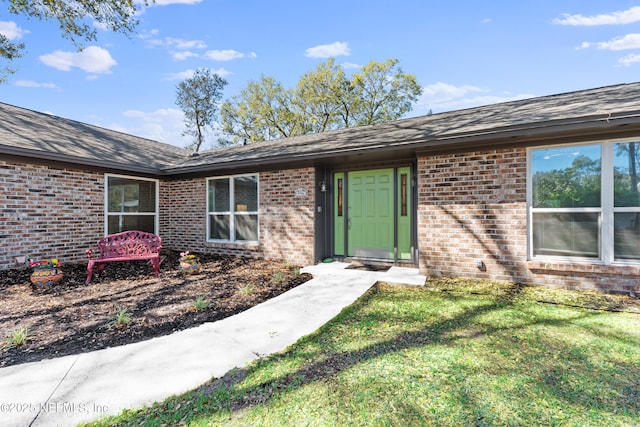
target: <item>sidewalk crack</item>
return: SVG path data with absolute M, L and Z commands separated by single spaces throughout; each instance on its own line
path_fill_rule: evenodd
M 30 427 L 35 423 L 42 411 L 42 407 L 47 405 L 53 396 L 67 377 L 81 356 L 82 355 L 78 355 L 70 366 L 67 370 L 64 375 L 53 389 L 43 404 L 40 404 L 38 411 L 33 419 L 29 424 Z

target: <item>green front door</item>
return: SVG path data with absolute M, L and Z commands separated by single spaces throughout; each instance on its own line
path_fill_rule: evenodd
M 347 231 L 348 256 L 375 258 L 394 259 L 394 182 L 393 175 L 394 169 L 383 169 L 379 170 L 348 172 Z
M 390 259 L 411 259 L 410 183 L 409 179 L 410 167 L 360 171 L 334 173 L 334 254 L 365 258 Z

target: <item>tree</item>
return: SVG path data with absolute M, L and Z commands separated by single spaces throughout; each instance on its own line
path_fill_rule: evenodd
M 245 140 L 254 142 L 303 134 L 304 126 L 303 116 L 297 112 L 295 94 L 292 90 L 285 89 L 277 80 L 269 76 L 261 76 L 259 81 L 249 81 L 247 88 L 243 90 L 230 101 L 224 102 L 221 107 L 221 118 L 223 131 L 234 137 L 236 143 Z
M 575 158 L 570 166 L 560 169 L 542 172 L 536 172 L 533 177 L 533 206 L 537 208 L 559 208 L 582 207 L 593 207 L 600 206 L 601 182 L 601 164 L 600 159 L 592 159 L 584 155 L 580 155 Z
M 412 109 L 412 104 L 423 91 L 414 75 L 404 73 L 398 66 L 399 60 L 389 59 L 382 63 L 372 61 L 348 79 L 343 68 L 335 63 L 334 59 L 329 59 L 301 77 L 295 89 L 286 89 L 272 77 L 263 77 L 257 82 L 253 81 L 233 99 L 224 103 L 221 108 L 222 129 L 237 142 L 247 139 L 253 142 L 376 123 L 398 119 Z
M 95 21 L 99 26 L 114 32 L 131 35 L 139 22 L 134 17 L 137 11 L 137 6 L 150 4 L 148 0 L 143 2 L 136 0 L 76 0 L 72 1 L 62 0 L 9 0 L 8 12 L 17 15 L 25 15 L 30 18 L 36 18 L 42 21 L 54 20 L 58 22 L 62 37 L 69 39 L 80 51 L 86 42 L 97 40 L 97 31 L 93 26 Z M 23 56 L 25 51 L 25 45 L 21 43 L 14 43 L 7 37 L 0 34 L 0 57 L 4 60 L 6 65 L 0 70 L 0 82 L 5 81 L 7 75 L 16 71 L 10 66 L 14 60 Z
M 352 110 L 352 118 L 357 126 L 368 125 L 397 119 L 412 109 L 412 104 L 423 91 L 414 75 L 403 73 L 401 68 L 397 67 L 399 61 L 395 59 L 388 59 L 383 63 L 372 61 L 363 67 L 360 73 L 356 73 L 353 78 L 351 84 L 353 88 L 353 97 L 355 104 Z
M 331 129 L 349 126 L 349 113 L 353 103 L 351 85 L 342 67 L 336 65 L 334 59 L 330 59 L 325 63 L 319 64 L 314 71 L 308 72 L 302 76 L 297 85 L 297 97 L 302 108 L 304 116 L 308 118 L 308 131 L 312 133 L 321 132 Z
M 179 83 L 177 87 L 177 93 L 176 104 L 181 108 L 184 113 L 187 130 L 182 134 L 194 136 L 194 142 L 190 147 L 194 149 L 194 152 L 198 152 L 204 140 L 204 133 L 214 124 L 218 108 L 218 104 L 222 96 L 222 92 L 227 83 L 227 81 L 209 69 L 198 68 L 192 77 Z

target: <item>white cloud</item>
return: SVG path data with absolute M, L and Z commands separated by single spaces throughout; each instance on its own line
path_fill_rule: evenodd
M 75 52 L 55 51 L 52 53 L 40 56 L 39 59 L 46 65 L 64 71 L 69 71 L 74 67 L 79 68 L 86 72 L 98 74 L 107 74 L 111 73 L 111 68 L 118 63 L 113 59 L 108 51 L 102 48 L 95 46 L 90 46 L 79 52 Z
M 15 86 L 22 87 L 37 88 L 56 89 L 60 89 L 55 84 L 51 83 L 42 83 L 29 80 L 17 80 L 14 84 Z
M 139 36 L 149 44 L 153 46 L 165 47 L 166 48 L 182 50 L 197 49 L 205 49 L 207 46 L 205 42 L 201 40 L 187 40 L 179 38 L 174 38 L 170 37 L 160 38 L 157 37 L 157 30 L 149 35 L 144 34 Z
M 6 39 L 13 40 L 21 39 L 24 35 L 29 33 L 29 31 L 23 29 L 17 26 L 16 22 L 8 21 L 0 21 L 0 34 L 1 34 L 8 38 Z
M 167 74 L 165 80 L 179 80 L 181 81 L 193 77 L 195 70 L 189 69 L 181 72 Z M 231 72 L 223 68 L 217 69 L 211 69 L 212 72 L 222 77 L 225 77 L 232 74 Z
M 634 6 L 627 10 L 614 12 L 609 14 L 603 14 L 592 16 L 585 16 L 581 14 L 577 14 L 573 15 L 569 14 L 563 14 L 561 18 L 556 18 L 553 22 L 560 25 L 583 26 L 611 25 L 620 24 L 627 24 L 640 21 L 640 6 Z
M 171 73 L 166 75 L 165 80 L 184 80 L 192 77 L 194 73 L 194 69 L 189 69 L 184 71 L 176 73 Z
M 190 137 L 183 137 L 181 133 L 185 130 L 184 121 L 184 114 L 181 110 L 172 108 L 166 108 L 157 110 L 150 112 L 146 112 L 138 110 L 129 110 L 124 112 L 123 116 L 131 121 L 129 125 L 115 124 L 106 127 L 122 132 L 147 138 L 157 141 L 163 142 L 182 147 L 184 147 L 192 142 Z
M 190 49 L 203 49 L 207 47 L 206 43 L 201 40 L 186 40 L 179 38 L 173 38 L 167 37 L 169 38 L 165 38 L 165 43 L 169 46 L 174 48 L 183 50 Z
M 174 51 L 176 52 L 171 52 L 171 56 L 176 60 L 182 61 L 192 57 L 199 57 L 199 54 L 189 51 Z
M 626 36 L 620 37 L 615 38 L 607 42 L 600 42 L 596 44 L 599 49 L 613 50 L 615 51 L 622 50 L 635 49 L 640 48 L 640 34 L 627 34 Z
M 166 48 L 174 60 L 182 61 L 191 58 L 196 58 L 201 57 L 199 53 L 192 51 L 195 49 L 205 49 L 207 46 L 205 42 L 197 39 L 191 40 L 169 37 L 161 38 L 157 37 L 159 33 L 158 29 L 150 32 L 141 34 L 140 36 L 149 46 Z
M 619 59 L 619 63 L 624 66 L 629 66 L 635 63 L 636 63 L 640 62 L 640 54 L 629 54 Z
M 452 85 L 441 82 L 437 82 L 437 83 L 425 86 L 423 89 L 422 97 L 427 97 L 431 99 L 448 100 L 465 96 L 469 93 L 478 92 L 482 92 L 482 89 L 471 85 L 457 86 Z
M 240 52 L 233 50 L 211 50 L 207 51 L 204 55 L 206 58 L 211 59 L 217 61 L 228 61 L 245 57 L 246 55 Z
M 344 68 L 345 69 L 358 69 L 362 67 L 362 65 L 348 62 L 345 62 L 341 64 Z
M 221 77 L 225 77 L 230 75 L 233 74 L 232 72 L 223 68 L 220 68 L 216 69 L 211 69 L 212 72 L 219 75 Z
M 193 142 L 193 136 L 184 136 L 183 133 L 186 129 L 184 122 L 184 114 L 181 110 L 173 108 L 157 109 L 151 112 L 146 112 L 138 110 L 128 110 L 123 113 L 124 118 L 130 123 L 129 125 L 115 124 L 104 127 L 129 134 L 136 135 L 180 147 L 186 147 Z M 217 123 L 213 123 L 212 130 L 208 133 L 203 150 L 215 147 L 218 138 L 222 136 L 221 131 L 221 126 Z
M 350 49 L 347 42 L 334 42 L 334 43 L 325 45 L 320 45 L 306 49 L 305 52 L 305 56 L 313 58 L 328 58 L 340 56 L 350 56 Z
M 527 94 L 492 94 L 489 90 L 483 89 L 470 85 L 457 86 L 441 82 L 429 85 L 423 87 L 423 92 L 416 104 L 412 115 L 426 114 L 430 110 L 435 113 L 492 104 L 533 97 L 535 95 Z

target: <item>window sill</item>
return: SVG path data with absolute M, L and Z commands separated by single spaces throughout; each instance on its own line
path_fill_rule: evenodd
M 258 251 L 260 247 L 259 242 L 236 242 L 214 241 L 207 241 L 206 246 L 210 248 L 238 249 L 247 250 Z

